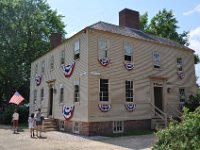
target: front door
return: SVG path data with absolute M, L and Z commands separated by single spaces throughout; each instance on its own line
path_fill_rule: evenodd
M 155 106 L 159 108 L 159 109 L 163 111 L 163 95 L 162 97 L 163 93 L 163 88 L 161 87 L 154 87 L 154 102 Z
M 49 111 L 47 112 L 49 112 L 48 116 L 52 116 L 53 104 L 53 89 L 54 88 L 50 87 L 49 92 Z

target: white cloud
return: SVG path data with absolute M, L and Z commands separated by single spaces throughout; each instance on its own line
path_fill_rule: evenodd
M 198 5 L 193 9 L 183 13 L 184 16 L 187 16 L 192 14 L 196 12 L 199 12 L 200 14 L 200 4 Z
M 195 29 L 191 31 L 190 30 L 189 37 L 189 41 L 190 45 L 189 47 L 194 50 L 195 50 L 195 53 L 199 55 L 200 58 L 200 26 Z M 200 64 L 196 64 L 198 65 L 195 65 L 196 76 L 199 77 L 197 81 L 197 82 L 200 86 Z

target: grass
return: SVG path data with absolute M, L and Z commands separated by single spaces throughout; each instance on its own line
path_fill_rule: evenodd
M 136 131 L 132 131 L 127 133 L 116 133 L 112 135 L 107 135 L 110 137 L 114 137 L 129 136 L 135 136 L 144 135 L 153 134 L 154 132 L 154 130 L 134 130 Z

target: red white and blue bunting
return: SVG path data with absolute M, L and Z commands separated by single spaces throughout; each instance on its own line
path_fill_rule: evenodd
M 35 81 L 37 86 L 39 86 L 41 82 L 41 78 L 42 78 L 40 75 L 36 74 L 35 77 Z
M 69 78 L 72 74 L 75 66 L 75 65 L 74 61 L 72 64 L 64 65 L 66 64 L 62 65 L 62 69 L 65 77 Z
M 107 66 L 110 62 L 110 60 L 106 58 L 100 58 L 102 59 L 98 59 L 101 65 L 103 66 Z
M 109 104 L 98 104 L 99 109 L 103 112 L 107 112 L 111 109 L 111 105 Z
M 132 70 L 134 68 L 134 64 L 133 63 L 129 63 L 125 62 L 124 65 L 124 67 L 128 70 Z
M 126 109 L 130 112 L 134 111 L 136 107 L 136 104 L 132 103 L 126 103 L 124 104 Z
M 184 73 L 182 72 L 177 72 L 179 78 L 182 79 L 185 77 Z
M 74 108 L 74 106 L 68 106 L 64 105 L 62 109 L 62 112 L 65 119 L 68 120 L 73 116 Z

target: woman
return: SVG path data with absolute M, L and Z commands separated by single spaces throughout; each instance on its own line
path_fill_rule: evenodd
M 12 117 L 13 126 L 14 134 L 17 133 L 18 129 L 18 126 L 19 114 L 17 111 L 17 109 L 15 109 L 13 114 Z

